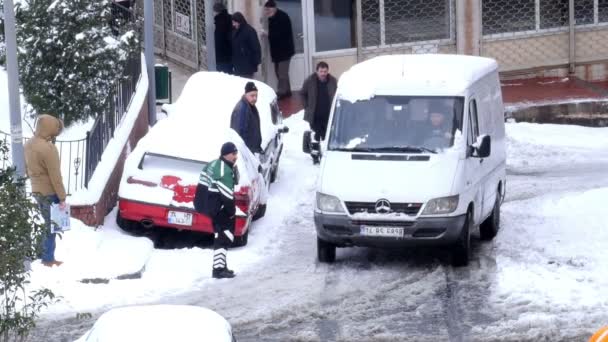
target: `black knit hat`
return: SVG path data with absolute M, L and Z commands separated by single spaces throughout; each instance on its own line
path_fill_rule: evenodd
M 258 91 L 257 87 L 256 87 L 254 82 L 248 81 L 245 87 L 245 93 L 248 93 L 254 91 Z
M 227 142 L 223 144 L 221 148 L 221 156 L 225 156 L 232 153 L 237 152 L 237 149 L 235 144 L 231 142 Z
M 277 6 L 275 1 L 274 0 L 270 0 L 265 3 L 264 7 L 269 8 L 276 8 Z

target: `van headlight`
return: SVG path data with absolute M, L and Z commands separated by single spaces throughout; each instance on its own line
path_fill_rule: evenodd
M 316 196 L 317 207 L 321 212 L 340 213 L 344 213 L 344 209 L 340 201 L 337 197 L 328 195 L 318 192 L 317 191 Z
M 423 212 L 423 215 L 429 215 L 448 214 L 453 212 L 457 209 L 459 200 L 459 194 L 454 196 L 445 197 L 433 199 L 428 202 Z

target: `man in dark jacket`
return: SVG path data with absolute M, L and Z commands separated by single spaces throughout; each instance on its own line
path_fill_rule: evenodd
M 316 72 L 306 79 L 302 87 L 301 94 L 305 112 L 304 120 L 309 123 L 311 128 L 315 133 L 315 139 L 317 142 L 325 139 L 332 101 L 337 89 L 337 81 L 329 72 L 329 68 L 328 64 L 322 61 L 317 64 Z M 314 164 L 319 163 L 320 156 L 313 153 L 312 155 Z
M 241 137 L 249 149 L 254 153 L 263 153 L 261 145 L 262 140 L 260 126 L 260 119 L 258 111 L 255 105 L 257 101 L 258 90 L 254 83 L 255 82 L 248 82 L 245 87 L 245 93 L 232 112 L 231 121 L 231 128 L 235 130 Z
M 238 182 L 238 173 L 235 165 L 238 154 L 236 146 L 231 142 L 226 142 L 221 149 L 221 157 L 209 163 L 201 172 L 194 201 L 195 208 L 198 212 L 206 215 L 211 218 L 214 230 L 214 255 L 212 277 L 217 278 L 235 278 L 235 273 L 227 267 L 226 255 L 227 249 L 234 240 L 235 219 L 236 209 L 234 198 L 234 187 Z
M 242 14 L 239 12 L 235 12 L 232 16 L 232 23 L 234 30 L 232 38 L 232 60 L 235 75 L 247 78 L 253 78 L 253 76 L 258 70 L 258 66 L 261 62 L 261 48 L 257 33 L 254 28 L 249 25 Z
M 231 41 L 232 31 L 232 20 L 230 15 L 225 7 L 222 3 L 215 3 L 213 8 L 215 13 L 214 21 L 215 25 L 214 38 L 215 36 L 215 48 L 217 71 L 232 74 L 233 72 L 232 57 L 232 45 Z
M 271 59 L 274 64 L 276 76 L 278 80 L 277 93 L 279 99 L 291 96 L 291 92 L 289 76 L 289 67 L 291 58 L 295 55 L 295 48 L 291 21 L 287 13 L 278 9 L 274 0 L 270 0 L 265 3 L 265 13 L 268 18 L 268 38 L 270 46 Z

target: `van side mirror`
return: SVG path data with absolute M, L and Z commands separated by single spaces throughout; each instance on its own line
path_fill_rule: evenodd
M 312 151 L 312 131 L 308 130 L 309 131 L 305 131 L 303 135 L 303 140 L 302 149 L 304 153 L 310 154 Z
M 281 127 L 278 131 L 280 134 L 284 134 L 289 132 L 289 127 L 285 126 Z
M 491 152 L 491 138 L 489 135 L 485 135 L 481 137 L 481 140 L 477 139 L 479 140 L 471 146 L 473 156 L 479 158 L 486 158 L 490 156 Z

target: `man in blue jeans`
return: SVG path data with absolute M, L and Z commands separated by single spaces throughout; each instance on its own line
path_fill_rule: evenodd
M 51 233 L 51 225 L 50 212 L 51 204 L 58 203 L 61 209 L 65 209 L 66 192 L 62 180 L 59 154 L 54 142 L 55 138 L 60 134 L 63 129 L 63 125 L 62 121 L 50 115 L 44 115 L 38 116 L 34 137 L 24 145 L 27 174 L 31 182 L 33 195 L 37 201 L 46 224 L 46 237 L 43 245 L 42 264 L 48 267 L 59 266 L 62 262 L 55 260 L 55 234 Z

